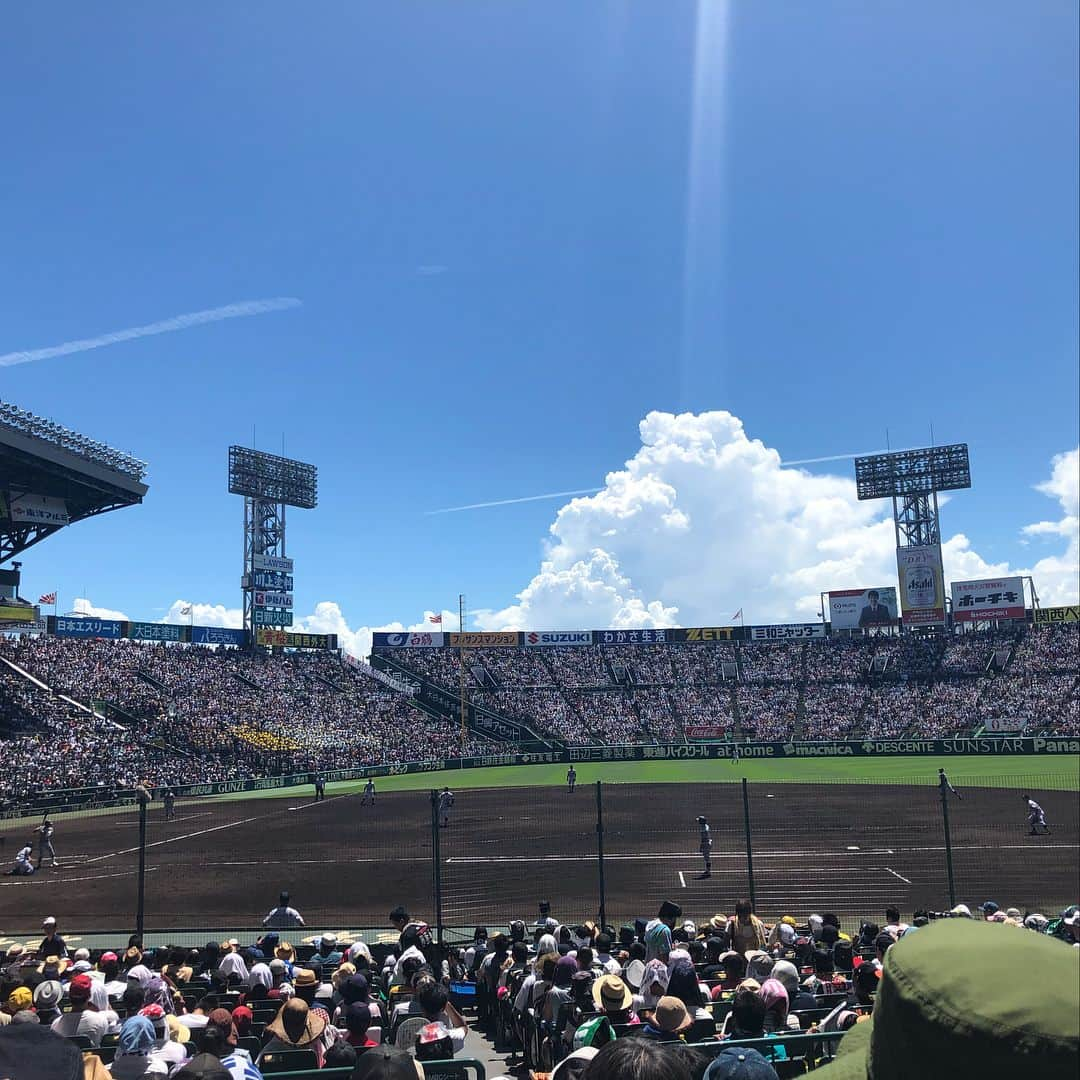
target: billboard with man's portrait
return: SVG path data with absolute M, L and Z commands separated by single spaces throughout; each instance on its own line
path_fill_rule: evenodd
M 873 588 L 829 591 L 829 616 L 832 630 L 866 629 L 896 625 L 898 614 L 896 589 L 892 585 Z

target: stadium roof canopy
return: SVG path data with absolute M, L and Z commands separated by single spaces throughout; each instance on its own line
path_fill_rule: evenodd
M 0 402 L 0 564 L 67 525 L 105 512 L 141 503 L 149 488 L 142 482 L 148 466 L 143 461 L 5 402 Z

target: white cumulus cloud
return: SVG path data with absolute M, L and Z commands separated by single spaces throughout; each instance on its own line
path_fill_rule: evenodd
M 728 622 L 740 607 L 748 623 L 816 619 L 822 590 L 895 583 L 895 538 L 888 503 L 857 501 L 853 479 L 784 467 L 779 453 L 747 435 L 740 420 L 726 411 L 697 414 L 650 413 L 639 423 L 641 446 L 623 469 L 607 474 L 604 488 L 592 496 L 574 498 L 557 512 L 539 571 L 508 608 L 478 614 L 477 622 L 486 629 L 709 625 Z M 1060 501 L 1062 519 L 1039 523 L 1024 531 L 1030 536 L 1065 537 L 1067 548 L 1015 573 L 1033 573 L 1044 604 L 1075 601 L 1077 594 L 1077 451 L 1055 457 L 1052 475 L 1038 490 Z M 1010 570 L 1006 563 L 987 563 L 961 533 L 943 543 L 946 580 L 998 575 Z
M 215 604 L 178 599 L 172 603 L 166 616 L 160 621 L 170 623 L 193 623 L 194 625 L 233 628 L 240 628 L 243 624 L 243 613 L 241 608 L 229 608 L 222 604 Z
M 80 616 L 116 620 L 128 620 L 129 616 L 121 611 L 95 605 L 87 598 L 77 598 L 73 601 L 72 610 Z

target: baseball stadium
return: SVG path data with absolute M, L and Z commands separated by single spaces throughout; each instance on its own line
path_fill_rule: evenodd
M 1078 1080 L 1080 1076 L 1080 217 L 1080 9 L 1074 0 L 877 4 L 714 0 L 458 3 L 80 4 L 8 5 L 0 49 L 15 108 L 6 109 L 0 490 L 0 1080 L 790 1080 Z

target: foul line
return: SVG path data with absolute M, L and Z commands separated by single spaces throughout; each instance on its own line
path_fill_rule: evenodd
M 287 807 L 287 811 L 298 811 L 346 798 L 350 798 L 354 793 L 348 793 L 319 800 L 313 799 L 300 805 Z
M 686 883 L 683 871 L 679 871 L 678 875 L 682 888 L 686 889 Z
M 910 885 L 912 881 L 893 870 L 889 867 L 884 867 L 885 870 L 892 875 L 902 881 Z
M 126 876 L 136 876 L 138 871 L 133 870 L 107 874 L 78 877 L 60 877 L 36 879 L 36 875 L 25 875 L 26 880 L 22 880 L 7 882 L 0 882 L 0 887 L 7 887 L 27 885 L 47 885 L 51 884 L 66 885 L 73 882 L 86 881 L 95 881 Z M 156 871 L 159 867 L 147 867 L 146 873 Z
M 244 824 L 257 820 L 259 815 L 178 836 L 164 839 L 146 845 L 147 849 L 188 839 Z M 86 865 L 121 855 L 133 853 L 139 851 L 139 845 L 103 855 L 87 860 Z

